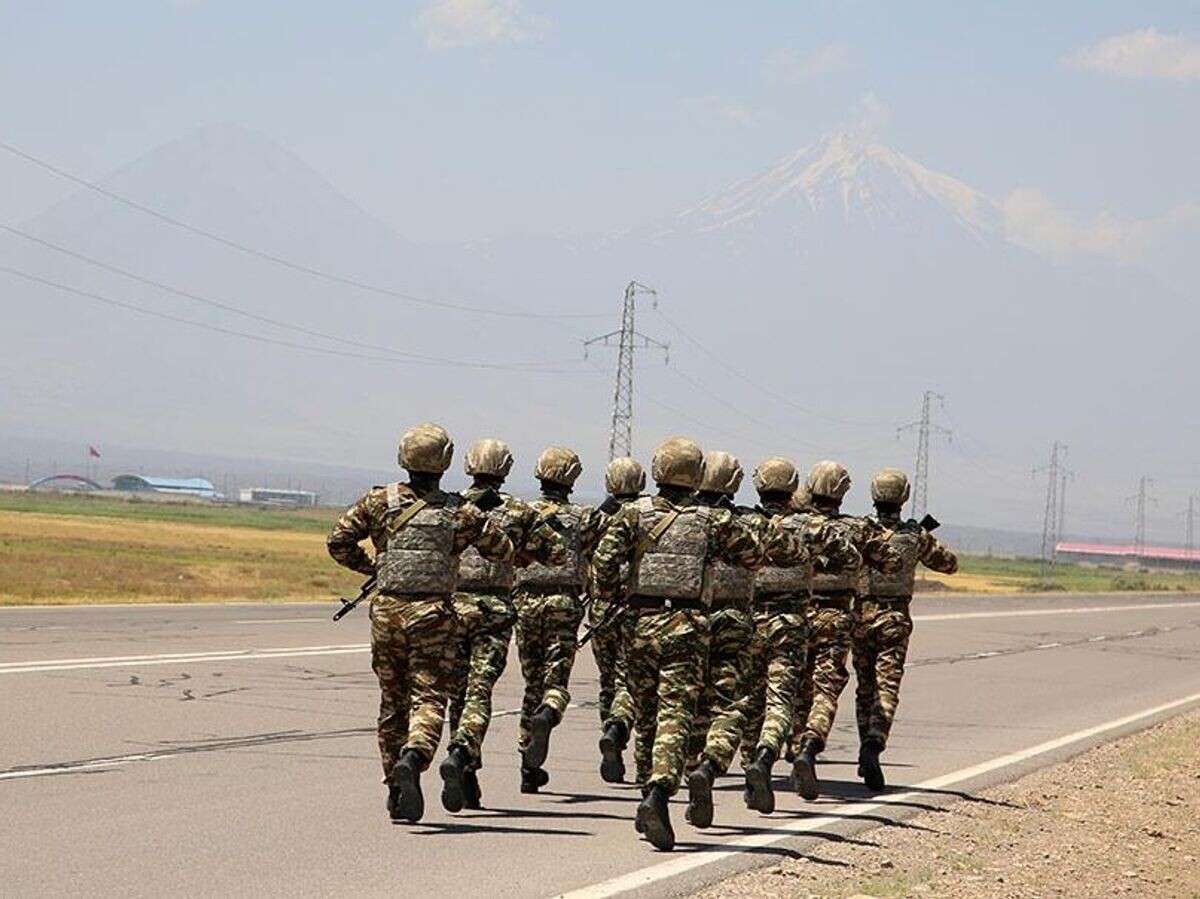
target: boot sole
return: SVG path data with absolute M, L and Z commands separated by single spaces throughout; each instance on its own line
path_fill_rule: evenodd
M 548 752 L 551 727 L 549 721 L 539 716 L 533 718 L 530 727 L 530 739 L 524 753 L 525 762 L 528 767 L 541 768 L 545 762 Z
M 443 781 L 441 800 L 443 807 L 447 812 L 456 813 L 463 810 L 465 802 L 465 793 L 462 768 L 448 757 L 439 767 L 439 773 Z
M 623 783 L 626 770 L 622 755 L 622 750 L 614 740 L 605 736 L 600 739 L 599 746 L 602 756 L 600 771 L 602 780 L 607 783 Z
M 860 775 L 863 779 L 865 784 L 870 791 L 878 793 L 883 791 L 886 786 L 885 778 L 880 765 L 867 763 L 860 766 Z
M 424 801 L 420 785 L 419 774 L 407 765 L 397 763 L 393 770 L 392 781 L 401 790 L 391 819 L 414 822 L 418 821 L 423 817 L 424 809 Z
M 792 773 L 793 783 L 798 794 L 806 800 L 811 801 L 816 800 L 819 796 L 819 783 L 813 765 L 799 757 L 794 765 Z
M 661 851 L 671 851 L 675 843 L 675 837 L 669 821 L 661 818 L 648 809 L 643 816 L 643 832 L 647 840 L 657 849 Z
M 687 817 L 689 822 L 698 829 L 704 829 L 712 825 L 714 814 L 714 809 L 712 797 L 712 786 L 708 779 L 700 770 L 692 772 L 688 778 L 689 803 Z
M 746 778 L 748 794 L 746 803 L 749 808 L 765 814 L 772 814 L 775 808 L 775 798 L 770 778 L 770 774 L 757 766 L 752 766 L 746 770 Z

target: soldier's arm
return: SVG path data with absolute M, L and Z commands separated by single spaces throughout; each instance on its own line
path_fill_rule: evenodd
M 719 559 L 732 565 L 752 569 L 759 567 L 763 563 L 765 555 L 764 543 L 760 536 L 760 527 L 746 516 L 735 516 L 728 512 L 724 512 L 717 518 L 714 533 L 715 544 L 713 547 L 714 555 Z
M 511 560 L 514 554 L 513 543 L 503 529 L 475 506 L 469 503 L 461 506 L 456 510 L 455 551 L 460 552 L 469 545 L 474 546 L 483 557 L 491 561 L 504 562 Z
M 934 571 L 946 574 L 954 574 L 958 569 L 957 555 L 926 530 L 922 529 L 920 554 L 919 559 L 922 564 Z
M 828 522 L 817 522 L 811 524 L 804 532 L 817 559 L 817 568 L 822 571 L 842 571 L 859 568 L 863 562 L 862 555 L 848 536 L 842 529 L 835 527 Z
M 365 575 L 374 575 L 375 566 L 371 556 L 359 544 L 370 536 L 370 512 L 368 494 L 361 498 L 340 516 L 327 538 L 327 549 L 330 555 L 338 564 Z
M 596 508 L 589 508 L 581 521 L 580 548 L 586 557 L 594 553 L 608 526 L 615 517 L 607 514 Z
M 560 534 L 545 520 L 540 517 L 532 507 L 526 507 L 529 514 L 523 530 L 524 538 L 517 547 L 516 562 L 521 568 L 534 561 L 547 565 L 559 565 L 565 561 L 567 553 L 567 544 Z
M 861 546 L 862 557 L 867 566 L 884 573 L 890 573 L 899 569 L 903 562 L 902 554 L 888 541 L 888 532 L 874 522 L 866 521 L 860 526 L 862 535 Z
M 762 545 L 765 562 L 777 567 L 792 567 L 803 564 L 808 560 L 809 553 L 804 541 L 794 533 L 784 528 L 773 519 L 768 520 L 762 533 Z
M 625 508 L 611 519 L 592 555 L 591 568 L 591 579 L 596 599 L 611 600 L 617 597 L 621 586 L 621 564 L 632 556 L 638 536 L 638 516 L 636 510 Z

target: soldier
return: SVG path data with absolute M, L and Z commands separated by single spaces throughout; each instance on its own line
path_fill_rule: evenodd
M 701 482 L 704 466 L 702 450 L 688 438 L 671 438 L 660 445 L 653 456 L 652 475 L 659 489 L 657 496 L 643 498 L 622 508 L 607 528 L 593 559 L 593 579 L 598 598 L 612 601 L 623 588 L 622 565 L 629 565 L 631 573 L 625 605 L 631 620 L 627 633 L 626 675 L 635 710 L 637 776 L 644 797 L 638 808 L 636 826 L 657 849 L 671 850 L 675 843 L 669 816 L 668 799 L 678 788 L 686 760 L 692 718 L 700 686 L 709 625 L 704 604 L 708 563 L 718 559 L 749 568 L 759 564 L 763 551 L 757 535 L 726 510 L 695 506 L 692 495 Z
M 398 462 L 409 474 L 408 482 L 373 488 L 341 516 L 327 539 L 328 553 L 341 565 L 376 578 L 377 594 L 371 605 L 372 665 L 381 687 L 378 740 L 388 794 L 387 808 L 393 820 L 418 821 L 425 811 L 419 776 L 427 769 L 438 744 L 458 649 L 458 635 L 451 597 L 456 585 L 460 552 L 473 545 L 488 560 L 506 563 L 513 555 L 512 541 L 479 508 L 440 488 L 440 481 L 453 456 L 453 443 L 444 429 L 434 424 L 422 424 L 405 432 L 399 444 Z M 375 549 L 374 561 L 358 544 L 369 536 Z
M 889 545 L 880 526 L 866 519 L 843 515 L 839 507 L 851 484 L 849 474 L 841 464 L 827 460 L 816 463 L 808 474 L 807 485 L 812 496 L 814 516 L 823 518 L 837 527 L 861 554 L 861 565 L 837 568 L 820 564 L 814 577 L 812 605 L 808 620 L 811 634 L 802 682 L 799 709 L 806 724 L 794 754 L 793 781 L 802 798 L 813 800 L 820 794 L 816 774 L 816 758 L 824 748 L 836 714 L 838 699 L 849 678 L 846 665 L 853 624 L 853 605 L 862 573 L 862 565 L 885 571 L 894 571 L 901 561 L 898 552 Z
M 589 609 L 589 623 L 595 629 L 592 638 L 592 649 L 599 673 L 599 711 L 603 733 L 599 742 L 602 758 L 600 770 L 603 781 L 611 783 L 622 783 L 625 775 L 624 751 L 627 746 L 633 723 L 632 699 L 625 683 L 623 623 L 616 618 L 623 615 L 612 603 L 593 596 Z M 607 464 L 605 482 L 609 498 L 600 508 L 606 515 L 606 522 L 625 505 L 637 499 L 645 488 L 646 478 L 642 465 L 630 457 L 618 457 Z
M 465 456 L 465 470 L 474 483 L 462 494 L 467 501 L 489 510 L 488 517 L 507 534 L 514 545 L 515 559 L 504 562 L 491 562 L 471 546 L 461 556 L 458 587 L 452 601 L 463 633 L 457 676 L 449 707 L 449 752 L 438 770 L 443 780 L 442 804 L 450 812 L 482 807 L 477 771 L 482 766 L 481 748 L 491 717 L 493 687 L 505 668 L 516 613 L 511 597 L 514 581 L 514 567 L 528 564 L 532 559 L 550 565 L 561 563 L 566 555 L 565 543 L 529 504 L 500 491 L 514 461 L 505 442 L 483 438 L 472 445 Z
M 689 802 L 686 819 L 696 828 L 711 826 L 713 816 L 712 792 L 715 779 L 727 772 L 742 738 L 750 683 L 749 647 L 754 628 L 750 613 L 754 573 L 745 567 L 716 560 L 710 564 L 709 575 L 710 604 L 708 654 L 703 670 L 703 686 L 692 728 L 692 744 L 688 754 L 693 767 L 688 776 Z M 751 510 L 733 503 L 743 478 L 743 469 L 736 457 L 724 452 L 708 452 L 704 458 L 704 472 L 697 498 L 699 506 L 729 510 L 745 525 L 757 533 L 758 529 Z
M 869 789 L 878 792 L 886 786 L 879 758 L 886 746 L 894 718 L 912 625 L 910 610 L 916 568 L 919 563 L 935 571 L 951 575 L 958 570 L 957 556 L 937 540 L 922 522 L 901 519 L 902 507 L 909 497 L 910 488 L 906 475 L 898 469 L 886 468 L 877 473 L 872 481 L 871 492 L 878 524 L 884 529 L 884 539 L 901 554 L 902 563 L 893 573 L 869 570 L 867 595 L 858 599 L 852 637 L 852 655 L 856 676 L 856 716 L 860 739 L 859 772 Z
M 566 447 L 552 446 L 542 452 L 534 470 L 541 487 L 541 497 L 532 503 L 539 516 L 562 536 L 568 548 L 563 562 L 552 566 L 535 562 L 517 572 L 514 600 L 517 611 L 517 646 L 525 686 L 519 729 L 519 748 L 522 756 L 521 792 L 535 793 L 550 780 L 543 766 L 548 753 L 550 731 L 560 723 L 570 698 L 568 687 L 576 651 L 577 632 L 582 616 L 582 594 L 586 579 L 588 562 L 602 531 L 604 516 L 596 509 L 571 502 L 570 494 L 582 468 L 578 455 Z
M 778 456 L 762 461 L 754 473 L 754 484 L 761 502 L 756 516 L 796 536 L 805 549 L 791 564 L 777 564 L 773 559 L 755 572 L 753 591 L 753 638 L 750 645 L 748 723 L 743 740 L 743 757 L 752 757 L 745 769 L 745 800 L 747 807 L 768 815 L 775 809 L 771 770 L 792 733 L 797 682 L 804 665 L 808 627 L 806 617 L 813 585 L 813 560 L 819 556 L 827 566 L 857 570 L 862 557 L 839 530 L 824 518 L 795 511 L 792 502 L 800 480 L 794 463 Z

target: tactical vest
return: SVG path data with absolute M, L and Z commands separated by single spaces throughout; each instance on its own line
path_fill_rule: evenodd
M 561 588 L 572 591 L 580 591 L 584 586 L 587 573 L 587 562 L 582 551 L 581 540 L 581 527 L 585 508 L 568 502 L 560 505 L 550 505 L 539 514 L 542 521 L 553 517 L 559 525 L 556 529 L 566 544 L 566 554 L 563 562 L 558 565 L 547 565 L 536 562 L 516 571 L 516 583 L 517 587 L 530 586 L 541 588 Z
M 890 546 L 900 554 L 901 561 L 897 570 L 887 573 L 868 568 L 867 574 L 867 594 L 876 597 L 907 597 L 912 595 L 916 569 L 920 561 L 921 535 L 920 525 L 914 520 L 908 520 L 889 525 L 881 523 L 888 531 L 887 539 Z
M 631 580 L 631 594 L 636 596 L 704 601 L 708 599 L 707 568 L 709 531 L 712 511 L 704 507 L 691 506 L 680 509 L 669 527 L 646 545 L 641 553 L 635 556 Z M 655 508 L 652 498 L 644 497 L 633 503 L 639 514 L 639 533 L 650 535 L 666 513 Z
M 455 513 L 462 501 L 460 497 L 442 493 L 414 501 L 401 498 L 399 483 L 387 484 L 387 544 L 376 560 L 377 584 L 380 593 L 391 595 L 446 595 L 455 591 L 460 557 L 454 553 Z M 418 503 L 421 507 L 413 513 L 412 508 Z
M 813 581 L 813 567 L 806 550 L 804 561 L 797 565 L 785 567 L 771 564 L 769 560 L 754 572 L 754 591 L 756 595 L 800 594 L 806 596 L 810 593 Z M 776 523 L 788 534 L 802 541 L 805 518 L 799 514 L 787 514 L 780 516 L 773 516 L 771 521 Z
M 507 592 L 513 589 L 515 567 L 512 561 L 498 562 L 487 560 L 473 547 L 468 547 L 461 555 L 457 588 L 461 591 L 484 591 Z M 497 526 L 513 539 L 515 544 L 520 541 L 516 538 L 519 523 L 511 510 L 511 497 L 503 494 L 504 504 L 486 513 L 491 522 Z
M 851 592 L 859 592 L 861 585 L 861 566 L 834 572 L 814 572 L 812 583 L 812 593 L 818 596 Z M 855 546 L 859 548 L 860 541 L 857 530 L 852 522 L 844 517 L 826 516 L 835 529 Z

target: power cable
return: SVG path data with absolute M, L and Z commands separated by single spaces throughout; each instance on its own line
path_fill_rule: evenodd
M 559 314 L 511 310 L 502 310 L 432 299 L 368 283 L 358 279 L 329 272 L 244 244 L 190 223 L 116 193 L 56 166 L 0 140 L 0 148 L 62 178 L 116 202 L 188 232 L 243 253 L 313 277 L 420 305 L 462 312 L 500 317 L 546 320 L 602 318 L 604 314 L 592 313 Z
M 391 356 L 370 356 L 258 335 L 204 322 L 197 321 L 155 310 L 48 279 L 6 266 L 0 265 L 1 272 L 129 311 L 210 331 L 262 343 L 352 359 L 387 362 L 396 364 L 424 365 L 524 372 L 534 374 L 589 374 L 579 369 L 521 368 L 510 368 L 500 364 L 448 359 L 433 357 L 399 358 Z
M 426 356 L 382 345 L 374 344 L 336 335 L 251 312 L 224 301 L 218 300 L 147 277 L 96 259 L 5 224 L 0 223 L 1 230 L 69 257 L 145 285 L 170 293 L 240 316 L 276 327 L 350 346 L 373 351 L 388 353 L 418 361 L 450 364 L 459 361 Z M 575 360 L 549 360 L 545 362 L 525 362 L 491 363 L 498 367 L 518 369 L 565 365 Z

